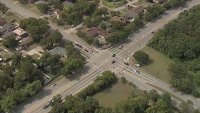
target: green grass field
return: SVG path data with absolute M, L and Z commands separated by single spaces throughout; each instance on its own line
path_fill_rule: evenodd
M 19 23 L 22 19 L 23 18 L 17 15 L 12 12 L 8 11 L 5 15 L 4 17 L 7 22 L 12 22 L 10 21 L 17 20 L 15 21 Z
M 98 100 L 99 104 L 104 107 L 114 108 L 116 104 L 122 100 L 122 99 L 126 99 L 126 98 L 130 97 L 132 92 L 135 91 L 139 92 L 141 90 L 137 90 L 139 89 L 133 87 L 133 86 L 128 85 L 128 83 L 122 83 L 121 80 L 117 80 L 119 81 L 111 87 L 104 90 L 100 92 L 93 96 L 94 98 Z
M 172 62 L 173 64 L 173 60 L 170 59 L 166 56 L 155 50 L 150 47 L 147 46 L 145 47 L 140 51 L 142 51 L 148 54 L 149 56 L 152 61 L 152 63 L 146 66 L 141 67 L 142 70 L 145 71 L 158 78 L 165 82 L 169 83 L 170 82 L 170 78 L 169 71 L 167 71 L 168 67 Z

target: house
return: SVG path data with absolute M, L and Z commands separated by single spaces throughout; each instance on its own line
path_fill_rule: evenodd
M 16 35 L 16 40 L 21 40 L 23 38 L 28 37 L 28 33 L 21 28 L 18 28 L 13 31 L 17 36 Z
M 153 2 L 160 4 L 161 4 L 167 1 L 168 0 L 153 0 Z
M 16 26 L 14 24 L 10 23 L 7 23 L 1 26 L 0 27 L 0 36 L 1 36 L 16 29 Z
M 107 42 L 105 38 L 106 37 L 101 36 L 99 37 L 98 38 L 99 44 L 104 44 L 102 45 L 107 44 Z
M 110 34 L 106 31 L 100 28 L 96 27 L 92 27 L 86 31 L 87 35 L 93 37 L 101 36 L 106 37 L 110 36 L 108 35 Z
M 7 24 L 6 23 L 5 19 L 0 17 L 0 26 L 5 25 L 3 24 Z
M 33 41 L 34 40 L 30 37 L 28 37 L 21 39 L 19 42 L 20 46 L 25 47 L 30 45 Z
M 106 38 L 108 38 L 110 35 L 110 33 L 100 28 L 96 27 L 93 27 L 88 30 L 86 32 L 87 35 L 92 37 L 97 38 L 100 44 L 106 44 L 107 43 Z
M 65 49 L 61 47 L 55 47 L 55 48 L 48 51 L 50 54 L 54 55 L 58 55 L 62 57 L 67 58 L 67 53 Z
M 139 6 L 140 7 L 134 7 L 130 8 L 124 16 L 124 20 L 127 21 L 132 22 L 136 16 L 137 17 L 141 12 L 144 12 L 144 8 L 143 8 Z
M 120 22 L 124 22 L 124 18 L 122 17 L 117 16 L 113 16 L 111 19 L 111 21 Z

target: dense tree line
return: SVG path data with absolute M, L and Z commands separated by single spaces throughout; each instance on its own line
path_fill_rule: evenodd
M 199 66 L 200 48 L 200 34 L 199 30 L 200 26 L 200 7 L 199 5 L 194 7 L 188 11 L 185 11 L 175 20 L 166 25 L 163 29 L 156 33 L 152 40 L 150 41 L 149 45 L 153 48 L 163 53 L 170 58 L 176 61 L 176 63 L 171 65 L 169 68 L 169 70 L 172 76 L 171 80 L 172 86 L 186 93 L 192 93 L 196 96 L 200 96 L 200 76 L 199 72 L 200 70 Z
M 14 65 L 8 65 L 1 67 L 0 80 L 0 93 L 1 91 L 0 100 L 0 112 L 10 112 L 14 109 L 16 105 L 24 101 L 35 94 L 42 89 L 43 81 L 44 83 L 43 77 L 41 73 L 34 65 L 34 63 L 30 56 L 23 57 L 19 55 L 15 55 L 12 61 L 12 64 Z
M 109 71 L 106 71 L 102 73 L 102 76 L 101 76 L 96 79 L 95 79 L 94 83 L 90 85 L 78 94 L 78 97 L 83 98 L 83 99 L 87 97 L 87 96 L 91 96 L 93 95 L 101 90 L 102 90 L 113 84 L 115 81 L 116 83 L 117 78 L 116 78 L 115 74 Z
M 68 5 L 67 10 L 63 10 L 60 14 L 60 20 L 69 25 L 76 25 L 81 23 L 82 21 L 83 23 L 83 16 L 89 16 L 93 13 L 97 6 L 97 2 L 94 1 L 80 0 L 76 2 L 71 6 L 69 6 Z
M 20 27 L 24 29 L 24 30 L 28 32 L 29 35 L 33 38 L 34 42 L 36 42 L 42 45 L 44 49 L 51 49 L 56 46 L 60 44 L 61 41 L 63 36 L 62 35 L 58 30 L 54 30 L 50 29 L 50 26 L 49 26 L 47 21 L 43 19 L 29 18 L 25 19 L 20 22 Z
M 53 75 L 62 74 L 68 76 L 79 70 L 83 68 L 85 64 L 85 60 L 83 56 L 81 56 L 80 52 L 76 49 L 74 47 L 71 43 L 68 43 L 65 48 L 67 52 L 68 57 L 64 63 L 60 58 L 62 56 L 54 55 L 49 54 L 51 53 L 45 52 L 40 59 L 36 60 L 32 59 L 30 56 L 22 57 L 23 56 L 17 54 L 13 56 L 11 65 L 2 66 L 1 68 L 2 72 L 0 74 L 0 112 L 11 112 L 16 106 L 18 104 L 26 100 L 37 93 L 37 92 L 41 90 L 44 83 L 44 73 L 49 73 Z
M 180 105 L 180 109 L 178 109 L 172 104 L 172 100 L 170 95 L 168 93 L 164 93 L 161 95 L 160 95 L 154 90 L 149 91 L 151 92 L 144 92 L 140 95 L 134 96 L 127 99 L 125 99 L 116 104 L 115 108 L 113 109 L 109 108 L 105 108 L 99 105 L 98 101 L 97 101 L 91 97 L 89 97 L 89 96 L 84 99 L 78 97 L 70 96 L 66 96 L 64 102 L 60 101 L 55 101 L 57 102 L 53 104 L 52 107 L 51 111 L 48 113 L 199 113 L 199 111 L 192 108 L 190 103 L 189 102 L 183 103 Z

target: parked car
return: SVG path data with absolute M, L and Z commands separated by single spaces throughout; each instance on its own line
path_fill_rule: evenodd
M 47 105 L 43 106 L 43 109 L 47 109 L 50 105 L 51 104 L 45 104 Z
M 113 59 L 112 64 L 113 64 L 117 61 L 115 61 Z

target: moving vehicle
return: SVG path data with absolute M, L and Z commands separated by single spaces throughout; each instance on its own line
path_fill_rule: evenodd
M 57 85 L 55 84 L 50 85 L 53 87 Z
M 112 57 L 115 57 L 116 55 L 117 54 L 112 54 Z

